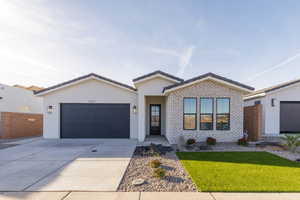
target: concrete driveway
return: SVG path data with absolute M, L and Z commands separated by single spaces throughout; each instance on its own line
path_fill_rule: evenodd
M 74 139 L 52 140 L 37 139 L 29 142 L 22 142 L 20 145 L 0 150 L 0 192 L 3 191 L 116 191 L 121 180 L 125 172 L 136 145 L 136 140 L 108 139 Z

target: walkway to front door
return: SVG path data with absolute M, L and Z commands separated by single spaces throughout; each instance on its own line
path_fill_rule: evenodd
M 150 104 L 150 135 L 161 135 L 161 105 L 159 104 Z

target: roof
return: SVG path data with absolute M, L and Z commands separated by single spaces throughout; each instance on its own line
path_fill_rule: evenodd
M 118 86 L 124 88 L 134 91 L 136 91 L 136 89 L 135 88 L 130 86 L 113 80 L 96 74 L 95 73 L 91 73 L 86 75 L 67 81 L 53 86 L 34 92 L 34 94 L 38 94 L 47 93 L 53 90 L 58 89 L 62 87 L 76 82 L 79 81 L 90 78 L 94 77 L 102 80 L 113 84 Z
M 252 92 L 251 94 L 245 95 L 245 100 L 249 100 L 251 99 L 265 96 L 266 93 L 270 92 L 287 87 L 295 84 L 300 83 L 300 79 L 295 79 L 297 80 L 294 80 L 286 82 L 280 84 L 265 88 Z
M 133 82 L 135 82 L 140 81 L 144 79 L 149 78 L 152 76 L 159 75 L 166 77 L 173 80 L 177 82 L 183 82 L 184 80 L 180 78 L 167 73 L 159 70 L 158 70 L 156 71 L 155 71 L 151 73 L 138 77 L 134 79 L 133 78 Z
M 17 84 L 13 85 L 13 87 L 15 87 L 20 88 L 32 91 L 36 91 L 44 89 L 44 88 L 37 86 L 33 85 L 29 86 L 29 87 Z
M 186 85 L 191 84 L 196 81 L 199 81 L 208 78 L 218 79 L 219 80 L 235 86 L 241 88 L 242 88 L 250 92 L 250 91 L 254 90 L 254 88 L 250 86 L 246 85 L 236 81 L 223 77 L 210 72 L 187 80 L 180 83 L 168 86 L 164 88 L 163 92 L 165 92 L 172 89 L 180 88 Z

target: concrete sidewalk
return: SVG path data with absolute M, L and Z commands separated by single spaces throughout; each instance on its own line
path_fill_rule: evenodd
M 0 194 L 0 200 L 42 200 L 80 200 L 84 199 L 93 200 L 163 200 L 167 199 L 178 200 L 300 200 L 300 193 L 207 193 L 189 192 L 191 193 L 179 192 L 176 193 L 168 192 L 118 192 L 5 192 Z

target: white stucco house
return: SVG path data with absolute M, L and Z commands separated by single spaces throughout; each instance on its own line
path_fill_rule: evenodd
M 192 137 L 198 140 L 204 140 L 210 136 L 214 137 L 219 141 L 235 141 L 243 135 L 243 96 L 252 92 L 254 88 L 212 73 L 208 73 L 188 80 L 184 80 L 161 71 L 156 71 L 133 79 L 134 87 L 94 74 L 89 74 L 42 90 L 35 93 L 38 97 L 43 97 L 44 103 L 44 138 L 130 138 L 142 141 L 149 135 L 161 135 L 166 137 L 171 144 L 177 143 L 179 136 Z
M 280 136 L 281 133 L 300 133 L 300 125 L 299 121 L 300 117 L 300 79 L 298 80 L 294 80 L 270 87 L 256 91 L 250 94 L 245 96 L 244 101 L 244 106 L 251 106 L 257 104 L 262 104 L 262 135 L 266 137 L 274 137 Z
M 11 86 L 3 84 L 0 84 L 0 112 L 8 112 L 25 113 L 29 113 L 42 114 L 43 112 L 43 105 L 42 101 L 43 99 L 34 95 L 33 91 L 27 89 L 16 87 Z

